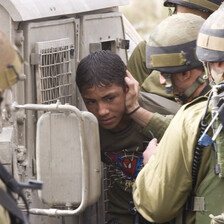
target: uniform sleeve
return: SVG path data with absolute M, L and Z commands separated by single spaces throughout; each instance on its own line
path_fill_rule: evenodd
M 154 70 L 144 81 L 141 86 L 142 91 L 151 93 L 156 94 L 160 96 L 162 96 L 169 99 L 174 100 L 174 96 L 173 93 L 166 93 L 166 87 L 160 83 L 160 72 Z
M 148 123 L 144 128 L 143 130 L 143 134 L 146 136 L 154 137 L 158 139 L 158 141 L 160 141 L 166 130 L 174 116 L 175 115 L 166 115 L 166 116 L 156 113 L 155 112 L 153 116 Z
M 156 151 L 138 175 L 135 183 L 133 186 L 133 197 L 136 208 L 142 215 L 146 219 L 152 222 L 166 222 L 172 220 L 178 214 L 185 203 L 192 189 L 192 177 L 191 173 L 192 165 L 192 160 L 199 122 L 183 118 L 183 115 L 180 110 L 170 124 L 161 141 L 156 149 Z
M 143 129 L 143 134 L 147 136 L 148 137 L 152 137 L 152 135 L 148 133 L 153 133 L 154 137 L 155 137 L 159 140 L 161 139 L 165 131 L 169 125 L 174 115 L 180 109 L 180 105 L 175 102 L 155 94 L 140 92 L 139 97 L 139 104 L 145 109 L 153 113 L 155 113 L 154 114 L 147 124 Z
M 138 100 L 140 105 L 145 109 L 150 111 L 154 113 L 156 113 L 156 112 L 161 114 L 164 115 L 176 114 L 179 109 L 182 106 L 177 103 L 164 97 L 154 94 L 144 92 L 140 92 Z

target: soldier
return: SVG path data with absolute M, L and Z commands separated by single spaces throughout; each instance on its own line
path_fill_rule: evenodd
M 28 223 L 26 217 L 23 213 L 17 206 L 16 202 L 12 196 L 11 192 L 21 193 L 22 192 L 17 192 L 21 189 L 18 185 L 14 185 L 15 182 L 13 177 L 7 172 L 0 163 L 0 223 L 5 224 L 12 223 L 23 224 Z M 0 82 L 1 102 L 2 100 L 2 95 L 5 89 L 9 88 L 15 84 L 19 79 L 22 69 L 22 64 L 19 56 L 10 43 L 8 39 L 4 33 L 0 31 Z
M 164 92 L 165 87 L 160 85 L 158 72 L 152 70 L 146 66 L 146 41 L 141 41 L 137 46 L 133 52 L 128 62 L 127 67 L 130 72 L 133 76 L 139 83 L 143 91 L 154 93 L 168 98 L 170 99 L 174 99 L 172 94 Z M 203 18 L 207 18 L 209 14 L 216 10 L 223 0 L 205 0 L 193 1 L 185 0 L 187 1 L 181 0 L 165 0 L 164 6 L 171 7 L 175 6 L 175 13 L 192 13 L 200 16 Z M 179 31 L 177 28 L 176 32 L 178 33 Z
M 153 143 L 146 149 L 154 152 L 139 174 L 133 187 L 133 196 L 135 205 L 144 218 L 152 222 L 163 222 L 171 220 L 181 213 L 176 223 L 197 224 L 210 222 L 209 214 L 215 223 L 215 219 L 220 221 L 220 215 L 224 210 L 224 196 L 223 192 L 224 186 L 224 176 L 223 147 L 224 143 L 223 124 L 224 105 L 223 107 L 223 94 L 224 86 L 221 82 L 220 84 L 214 85 L 209 96 L 202 96 L 183 106 L 177 113 L 157 147 Z M 206 67 L 209 76 L 211 80 L 224 80 L 224 50 L 223 46 L 224 40 L 224 4 L 222 4 L 219 9 L 208 18 L 200 30 L 197 41 L 197 48 L 196 52 L 199 59 L 205 62 Z M 222 216 L 222 222 L 224 221 Z
M 147 56 L 150 68 L 156 69 L 161 72 L 161 83 L 166 84 L 168 90 L 175 93 L 177 100 L 184 103 L 188 102 L 194 98 L 206 93 L 210 88 L 204 72 L 203 65 L 197 58 L 195 54 L 196 41 L 199 30 L 204 21 L 202 17 L 187 13 L 183 14 L 178 14 L 167 18 L 160 23 L 152 32 L 149 39 L 149 43 L 147 46 Z M 151 113 L 151 110 L 147 111 L 141 108 L 133 114 L 131 118 L 137 121 L 141 120 L 143 127 L 150 121 L 148 128 L 152 131 L 155 137 L 160 140 L 167 126 L 164 126 L 164 121 L 167 125 L 168 120 L 159 114 L 159 110 L 157 113 Z M 128 103 L 137 107 L 138 105 L 135 99 L 134 92 L 133 90 L 133 95 L 130 97 L 133 102 Z M 181 29 L 181 32 L 175 33 L 176 29 Z M 135 82 L 134 78 L 132 78 L 130 82 Z M 133 88 L 129 87 L 130 93 Z M 156 102 L 160 103 L 159 98 Z M 163 104 L 166 109 L 167 105 Z M 165 38 L 163 37 L 165 32 Z M 165 92 L 165 87 L 163 91 Z M 154 94 L 153 96 L 158 96 Z
M 189 13 L 181 13 L 167 18 L 158 25 L 151 33 L 146 49 L 146 58 L 147 60 L 146 65 L 148 68 L 156 70 L 160 72 L 160 84 L 165 85 L 165 89 L 164 92 L 174 95 L 176 101 L 182 104 L 190 101 L 201 94 L 205 94 L 208 88 L 207 78 L 204 73 L 203 64 L 196 58 L 194 51 L 195 51 L 197 35 L 200 28 L 204 21 L 202 17 Z M 176 30 L 181 30 L 181 32 L 176 33 Z M 166 37 L 164 39 L 164 32 Z

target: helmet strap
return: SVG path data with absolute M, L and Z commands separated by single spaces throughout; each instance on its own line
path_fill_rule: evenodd
M 218 74 L 216 80 L 215 78 L 215 83 L 217 83 L 217 84 L 221 82 L 223 82 L 224 76 L 224 72 L 222 72 Z
M 209 62 L 205 63 L 206 62 L 202 61 L 205 72 L 205 75 L 204 76 L 208 79 L 209 77 L 211 81 L 210 82 L 211 85 L 215 85 L 215 81 L 211 73 L 211 70 Z
M 173 93 L 175 94 L 174 95 L 178 98 L 177 101 L 178 103 L 178 101 L 182 102 L 183 103 L 181 104 L 186 103 L 187 100 L 198 88 L 200 86 L 206 82 L 207 82 L 207 79 L 204 78 L 204 73 L 200 75 L 195 81 L 182 95 L 178 94 Z
M 172 92 L 172 85 L 171 74 L 169 74 L 163 73 L 164 78 L 166 79 L 166 83 L 165 87 L 166 89 L 166 93 L 169 94 Z

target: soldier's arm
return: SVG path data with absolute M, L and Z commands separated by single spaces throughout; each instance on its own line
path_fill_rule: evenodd
M 185 121 L 181 120 L 181 113 L 180 116 L 176 117 L 172 121 L 163 137 L 155 151 L 149 160 L 137 176 L 133 189 L 133 197 L 136 208 L 144 218 L 152 222 L 156 222 L 161 223 L 170 221 L 179 214 L 187 199 L 192 189 L 192 178 L 191 174 L 192 158 L 192 154 L 194 138 L 192 135 L 194 127 L 189 124 L 185 125 Z M 189 131 L 190 134 L 186 136 Z
M 176 113 L 180 106 L 176 103 L 163 97 L 154 94 L 146 93 L 139 92 L 139 87 L 138 83 L 132 76 L 128 71 L 125 79 L 128 89 L 126 96 L 126 109 L 127 109 L 126 113 L 130 115 L 132 119 L 144 128 L 143 133 L 148 136 L 152 137 L 152 132 L 154 137 L 160 140 L 165 131 L 173 117 L 172 115 Z M 140 109 L 134 110 L 140 106 Z M 135 111 L 133 114 L 132 111 Z

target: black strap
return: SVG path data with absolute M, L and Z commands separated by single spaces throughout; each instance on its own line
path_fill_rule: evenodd
M 211 86 L 210 85 L 206 85 L 200 93 L 199 96 L 204 96 L 206 94 L 211 90 Z
M 0 204 L 10 213 L 22 221 L 24 220 L 24 216 L 22 212 L 18 207 L 16 201 L 6 192 L 0 188 Z
M 6 170 L 4 166 L 0 163 L 0 177 L 5 184 L 6 184 L 7 188 L 14 192 L 18 194 L 21 194 L 22 193 L 22 189 L 21 188 L 17 182 L 11 174 Z
M 5 184 L 7 188 L 7 189 L 10 193 L 13 192 L 18 194 L 22 199 L 26 207 L 26 209 L 29 216 L 29 207 L 26 199 L 23 193 L 22 188 L 19 184 L 10 173 L 6 170 L 4 166 L 0 163 L 0 178 Z M 26 217 L 23 215 L 22 211 L 23 218 L 21 219 L 21 214 L 18 218 L 20 219 L 24 221 L 24 223 L 28 223 Z M 8 206 L 6 209 L 8 210 Z M 3 203 L 2 205 L 4 206 Z M 19 209 L 18 206 L 17 208 Z M 9 211 L 11 211 L 10 209 Z M 12 196 L 11 197 L 12 199 Z
M 199 145 L 199 143 L 197 142 L 194 153 L 192 168 L 192 188 L 193 190 L 196 184 L 198 173 L 201 161 L 201 157 L 203 152 L 203 146 Z M 206 130 L 207 125 L 206 123 L 205 125 L 203 121 L 201 121 L 200 126 L 200 134 L 198 140 L 201 137 L 204 132 L 205 128 Z
M 25 197 L 22 190 L 21 186 L 19 184 L 9 172 L 8 174 L 8 172 L 0 162 L 0 177 L 10 191 L 11 191 L 18 194 L 22 199 L 23 200 L 26 207 L 27 211 L 29 211 L 29 207 Z

